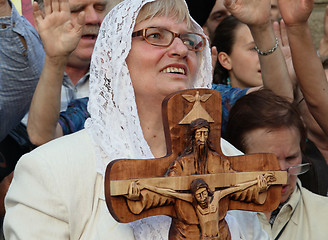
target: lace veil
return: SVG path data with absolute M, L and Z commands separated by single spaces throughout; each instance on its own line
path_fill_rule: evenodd
M 111 160 L 125 158 L 152 158 L 153 156 L 146 141 L 143 136 L 141 127 L 139 121 L 133 88 L 130 77 L 129 71 L 125 60 L 131 48 L 131 37 L 138 14 L 143 5 L 154 0 L 125 0 L 116 6 L 104 19 L 100 29 L 98 38 L 95 45 L 90 68 L 90 84 L 88 110 L 91 117 L 86 122 L 85 126 L 95 143 L 97 159 L 97 171 L 103 175 L 107 165 Z M 211 87 L 212 75 L 210 48 L 206 47 L 200 54 L 200 69 L 194 87 Z M 197 25 L 200 33 L 203 30 Z
M 108 163 L 114 159 L 129 158 L 154 158 L 147 143 L 144 139 L 137 112 L 134 93 L 127 65 L 125 61 L 131 48 L 131 35 L 134 29 L 136 19 L 140 10 L 145 4 L 157 0 L 125 0 L 116 6 L 104 19 L 101 26 L 92 57 L 90 69 L 90 87 L 88 109 L 91 117 L 86 122 L 85 127 L 90 135 L 95 145 L 97 168 L 97 172 L 104 175 Z M 199 59 L 200 66 L 196 82 L 192 85 L 199 88 L 206 87 L 211 87 L 212 77 L 212 70 L 210 48 L 206 46 L 203 51 L 199 53 L 200 61 Z M 148 230 L 140 228 L 147 220 L 142 219 L 139 223 L 134 225 L 136 238 L 147 239 L 147 234 L 153 230 L 158 232 L 157 226 L 150 226 L 148 223 Z M 156 222 L 165 230 L 164 233 L 156 233 L 156 236 L 167 236 L 170 222 L 166 219 L 160 222 L 157 218 Z M 193 21 L 199 32 L 203 33 L 202 28 Z M 142 237 L 137 235 L 142 232 Z

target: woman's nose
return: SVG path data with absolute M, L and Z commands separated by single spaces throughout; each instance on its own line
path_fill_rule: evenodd
M 178 56 L 183 58 L 187 56 L 189 51 L 189 49 L 187 47 L 180 38 L 176 37 L 175 38 L 172 43 L 169 47 L 169 54 L 173 56 Z

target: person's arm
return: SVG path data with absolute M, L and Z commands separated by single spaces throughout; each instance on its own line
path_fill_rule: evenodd
M 273 30 L 270 15 L 270 0 L 266 0 L 258 1 L 254 0 L 248 1 L 239 1 L 225 0 L 225 5 L 230 12 L 241 21 L 248 25 L 250 29 L 255 42 L 255 44 L 260 51 L 265 52 L 272 50 L 273 52 L 266 55 L 259 54 L 262 75 L 264 87 L 270 89 L 278 95 L 285 97 L 287 97 L 292 100 L 293 98 L 293 86 L 290 80 L 286 64 L 281 50 L 279 46 L 276 49 L 276 37 Z
M 15 127 L 17 126 L 27 112 L 42 69 L 44 58 L 44 53 L 41 41 L 35 29 L 25 18 L 20 16 L 13 4 L 5 0 L 0 0 L 0 87 L 0 141 L 4 139 L 7 134 Z
M 142 189 L 147 189 L 153 192 L 161 195 L 165 197 L 181 199 L 181 200 L 186 201 L 191 203 L 193 200 L 192 195 L 189 193 L 180 193 L 172 189 L 166 188 L 162 188 L 145 184 L 141 184 L 139 181 L 135 181 L 130 183 L 128 192 L 129 194 L 125 196 L 130 200 L 140 200 L 141 194 Z
M 325 133 L 328 134 L 328 85 L 324 70 L 320 60 L 318 57 L 312 41 L 311 33 L 308 24 L 308 19 L 313 9 L 314 1 L 312 0 L 293 0 L 289 1 L 279 0 L 279 7 L 287 29 L 288 37 L 292 55 L 293 62 L 299 85 L 310 112 L 314 117 Z
M 64 134 L 58 122 L 60 107 L 61 92 L 62 82 L 66 65 L 68 61 L 70 53 L 75 49 L 81 37 L 85 13 L 81 12 L 76 23 L 71 20 L 70 9 L 68 0 L 59 0 L 57 1 L 44 1 L 44 14 L 39 8 L 36 2 L 34 2 L 34 15 L 37 28 L 43 42 L 46 55 L 45 62 L 36 90 L 34 94 L 29 112 L 28 124 L 27 129 L 31 142 L 36 145 L 40 145 Z
M 192 203 L 193 199 L 191 194 L 187 193 L 180 193 L 174 190 L 166 188 L 162 188 L 154 186 L 147 185 L 143 185 L 144 189 L 147 189 L 153 192 L 157 193 L 166 197 L 175 198 Z
M 326 7 L 324 18 L 324 34 L 321 40 L 320 39 L 320 43 L 318 51 L 318 57 L 319 55 L 321 62 L 326 64 L 328 60 L 328 4 Z

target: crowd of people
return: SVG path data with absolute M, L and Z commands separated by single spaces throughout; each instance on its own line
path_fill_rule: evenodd
M 199 1 L 189 0 L 39 0 L 33 3 L 35 27 L 20 15 L 11 0 L 0 0 L 0 109 L 0 212 L 4 222 L 3 228 L 5 239 L 83 239 L 168 239 L 171 218 L 162 215 L 126 224 L 118 223 L 108 211 L 103 190 L 106 165 L 113 160 L 125 158 L 157 158 L 165 156 L 167 152 L 161 109 L 162 101 L 166 96 L 176 91 L 193 88 L 211 88 L 221 93 L 222 119 L 222 137 L 228 140 L 220 143 L 224 154 L 272 153 L 276 155 L 281 169 L 288 171 L 287 184 L 282 186 L 280 206 L 272 212 L 257 213 L 242 211 L 231 211 L 225 216 L 233 239 L 287 239 L 297 235 L 296 239 L 326 239 L 325 210 L 328 206 L 328 124 L 325 104 L 328 100 L 327 88 L 328 30 L 328 7 L 325 16 L 325 31 L 318 50 L 313 45 L 308 20 L 314 5 L 314 0 L 254 0 L 250 1 L 214 0 Z

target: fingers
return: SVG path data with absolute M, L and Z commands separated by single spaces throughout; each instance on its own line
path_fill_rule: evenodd
M 60 9 L 59 0 L 52 0 L 51 7 L 52 5 L 52 9 L 53 13 L 55 11 L 58 11 L 56 12 L 60 11 Z
M 258 185 L 260 189 L 263 189 L 265 187 L 266 183 L 265 177 L 263 175 L 259 175 L 258 178 Z
M 275 36 L 278 38 L 279 42 L 279 44 L 283 47 L 289 47 L 289 42 L 286 28 L 285 24 L 283 20 L 281 20 L 280 23 L 280 25 L 277 21 L 273 22 L 273 28 Z
M 48 15 L 52 13 L 51 0 L 44 0 L 44 11 L 46 15 Z
M 281 36 L 279 23 L 276 21 L 274 21 L 273 24 L 273 28 L 275 36 L 278 38 L 280 45 L 282 42 Z
M 70 12 L 70 10 L 69 1 L 67 0 L 60 0 L 60 8 L 61 10 L 66 12 Z
M 40 21 L 42 21 L 44 17 L 43 13 L 40 9 L 38 4 L 35 0 L 33 3 L 33 14 L 34 20 L 36 24 L 36 26 L 35 26 L 37 31 L 39 31 L 39 28 L 38 27 L 40 23 Z
M 136 182 L 133 188 L 133 193 L 132 191 L 133 195 L 138 196 L 140 195 L 140 188 L 139 188 L 137 183 Z
M 131 200 L 133 200 L 137 199 L 140 194 L 140 187 L 139 189 L 138 184 L 135 180 L 134 182 L 131 182 L 128 190 L 128 195 Z
M 68 0 L 44 0 L 44 12 L 46 15 L 50 15 L 53 12 L 63 11 L 71 13 L 70 12 L 70 8 Z
M 282 19 L 280 22 L 280 30 L 282 42 L 283 46 L 287 46 L 288 45 L 289 47 L 289 42 L 285 23 Z

